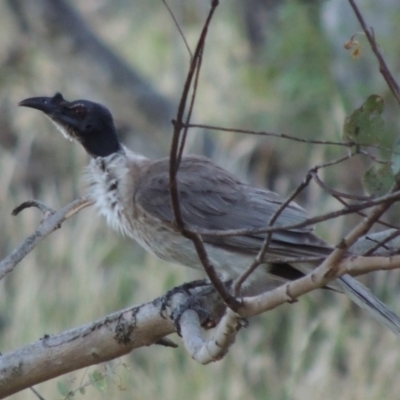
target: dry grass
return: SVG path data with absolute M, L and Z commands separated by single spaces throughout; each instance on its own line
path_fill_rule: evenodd
M 139 350 L 109 364 L 115 373 L 109 380 L 107 392 L 103 395 L 91 386 L 86 393 L 89 398 L 142 399 L 154 398 L 173 399 L 195 398 L 242 399 L 335 399 L 339 398 L 354 399 L 396 399 L 400 384 L 394 372 L 400 365 L 400 353 L 395 351 L 398 342 L 395 337 L 363 314 L 351 309 L 347 299 L 334 295 L 317 293 L 300 300 L 298 304 L 284 306 L 264 316 L 252 320 L 249 327 L 241 332 L 237 343 L 223 361 L 206 367 L 198 365 L 181 349 L 173 350 L 155 346 Z M 0 314 L 2 318 L 0 346 L 4 350 L 13 350 L 46 334 L 52 334 L 92 320 L 118 309 L 154 298 L 173 285 L 194 278 L 194 273 L 181 267 L 168 265 L 142 253 L 140 249 L 111 232 L 91 210 L 84 210 L 52 235 L 22 262 L 1 284 Z M 11 217 L 7 211 L 1 214 L 1 226 L 7 226 L 8 248 L 22 240 L 26 233 L 33 231 L 40 217 L 35 210 L 27 210 L 17 217 Z M 87 379 L 88 372 L 84 370 L 40 384 L 37 388 L 46 399 L 60 398 L 57 388 L 57 382 L 64 382 L 78 389 Z M 27 194 L 22 191 L 2 201 L 4 210 L 10 210 L 14 205 L 27 198 Z M 49 204 L 59 204 L 62 200 L 49 186 L 43 196 Z M 1 171 L 11 171 L 13 162 L 11 158 L 1 157 Z M 28 390 L 12 397 L 14 399 L 33 399 L 34 395 Z M 1 187 L 7 187 L 10 181 L 6 174 L 1 174 Z M 99 366 L 101 372 L 105 367 Z

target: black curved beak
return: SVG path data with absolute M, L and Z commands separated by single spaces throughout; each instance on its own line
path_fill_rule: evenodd
M 48 115 L 50 114 L 65 101 L 61 94 L 57 93 L 54 97 L 34 97 L 23 100 L 17 104 L 20 106 L 36 109 L 41 111 Z
M 34 98 L 29 98 L 21 101 L 17 105 L 22 106 L 35 109 L 42 111 L 46 113 L 52 108 L 51 102 L 51 98 L 49 97 L 32 97 Z

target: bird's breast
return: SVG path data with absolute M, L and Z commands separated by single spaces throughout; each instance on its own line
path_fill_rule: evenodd
M 133 230 L 135 229 L 134 218 L 133 194 L 135 187 L 135 179 L 132 178 L 132 173 L 128 159 L 122 155 L 113 155 L 112 157 L 100 158 L 92 160 L 87 171 L 87 178 L 90 184 L 88 194 L 94 202 L 96 208 L 101 215 L 104 216 L 108 224 L 114 229 L 127 236 L 133 236 Z

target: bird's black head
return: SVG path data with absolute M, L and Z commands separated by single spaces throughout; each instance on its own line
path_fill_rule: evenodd
M 87 100 L 78 100 L 70 102 L 66 101 L 60 93 L 56 93 L 53 97 L 36 97 L 23 100 L 18 104 L 22 106 L 37 109 L 45 113 L 53 122 L 66 138 L 79 141 L 90 155 L 94 157 L 105 157 L 122 149 L 117 135 L 112 116 L 108 109 L 101 105 Z

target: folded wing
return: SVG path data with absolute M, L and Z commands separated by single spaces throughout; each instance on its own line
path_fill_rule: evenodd
M 240 181 L 230 173 L 214 164 L 207 158 L 195 156 L 188 156 L 183 158 L 177 176 L 181 213 L 186 224 L 190 227 L 211 230 L 250 229 L 261 229 L 266 228 L 271 217 L 283 202 L 282 198 L 274 192 L 259 188 Z M 169 159 L 164 159 L 154 163 L 143 175 L 137 186 L 134 197 L 135 203 L 147 213 L 161 220 L 165 223 L 173 223 L 174 219 L 169 190 Z M 273 259 L 279 257 L 296 257 L 319 256 L 328 254 L 332 249 L 312 233 L 312 227 L 306 227 L 280 231 L 273 234 L 271 243 L 268 250 L 268 259 Z M 252 255 L 257 253 L 266 235 L 258 233 L 224 237 L 209 235 L 203 235 L 204 242 L 237 252 Z M 283 211 L 273 226 L 282 226 L 296 224 L 301 222 L 308 218 L 307 212 L 295 203 L 291 203 Z

